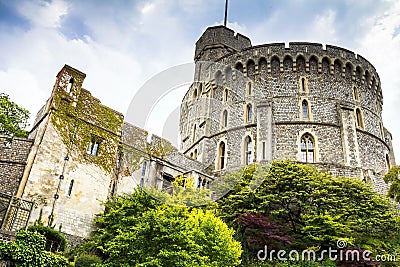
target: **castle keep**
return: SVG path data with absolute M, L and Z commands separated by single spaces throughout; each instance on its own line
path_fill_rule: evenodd
M 195 59 L 197 65 L 195 81 L 184 97 L 181 108 L 180 132 L 182 137 L 181 148 L 182 152 L 210 166 L 216 174 L 255 162 L 260 162 L 278 159 L 288 159 L 312 164 L 336 174 L 358 177 L 372 183 L 376 190 L 386 192 L 387 186 L 381 178 L 395 162 L 392 146 L 392 136 L 382 124 L 382 91 L 378 74 L 375 69 L 366 59 L 343 48 L 312 43 L 289 43 L 288 47 L 283 43 L 252 46 L 248 38 L 222 26 L 207 28 L 196 44 Z
M 378 73 L 367 60 L 343 48 L 312 43 L 267 44 L 252 46 L 250 39 L 223 26 L 209 27 L 196 43 L 195 58 L 196 65 L 194 81 L 182 100 L 180 119 L 181 142 L 179 150 L 160 137 L 152 136 L 149 143 L 146 131 L 124 121 L 122 114 L 103 105 L 82 86 L 86 75 L 66 64 L 58 74 L 50 98 L 39 112 L 28 139 L 15 138 L 10 142 L 3 138 L 0 145 L 0 189 L 3 194 L 35 204 L 24 211 L 32 211 L 28 223 L 33 223 L 41 212 L 46 223 L 62 226 L 62 230 L 71 240 L 75 237 L 87 237 L 92 229 L 94 216 L 104 210 L 102 202 L 115 195 L 132 192 L 138 186 L 148 185 L 164 191 L 170 190 L 171 183 L 177 175 L 195 178 L 197 188 L 207 187 L 222 174 L 252 163 L 266 163 L 276 159 L 287 159 L 312 164 L 334 174 L 358 177 L 372 184 L 375 190 L 384 193 L 389 186 L 381 179 L 389 168 L 395 164 L 391 133 L 382 125 L 382 91 Z M 16 230 L 12 225 L 17 215 L 10 215 L 7 205 L 0 201 L 0 218 L 3 229 Z

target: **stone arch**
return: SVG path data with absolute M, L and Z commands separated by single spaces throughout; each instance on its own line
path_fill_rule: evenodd
M 334 75 L 336 78 L 340 78 L 342 74 L 342 66 L 343 66 L 341 61 L 338 59 L 337 58 L 334 62 Z
M 224 71 L 225 75 L 225 82 L 226 84 L 230 84 L 230 83 L 232 79 L 232 70 L 230 66 L 227 66 Z
M 283 68 L 285 72 L 290 71 L 294 70 L 293 69 L 293 60 L 291 56 L 287 55 L 286 55 L 283 60 Z
M 271 73 L 274 74 L 278 74 L 280 71 L 280 61 L 278 57 L 279 56 L 273 56 L 271 60 Z
M 243 65 L 241 62 L 237 62 L 235 65 L 235 69 L 243 73 L 244 70 Z
M 298 55 L 296 59 L 296 68 L 298 72 L 304 73 L 306 69 L 306 64 L 305 59 L 303 55 Z
M 369 86 L 371 78 L 370 72 L 367 70 L 366 70 L 364 75 L 365 79 L 365 85 L 368 89 L 369 87 Z
M 328 57 L 324 57 L 322 60 L 322 73 L 328 75 L 330 72 L 330 62 L 331 62 L 329 58 Z
M 264 74 L 267 73 L 267 60 L 263 57 L 261 57 L 258 62 L 258 64 L 259 68 L 258 68 L 260 73 Z
M 219 69 L 215 74 L 215 81 L 217 86 L 221 86 L 223 85 L 222 74 L 222 73 Z
M 251 136 L 247 135 L 244 139 L 244 145 L 243 143 L 244 151 L 243 150 L 244 157 L 244 164 L 247 165 L 251 164 L 252 162 L 253 144 Z
M 314 55 L 312 55 L 309 60 L 309 71 L 312 73 L 317 73 L 318 71 L 318 58 Z
M 346 80 L 351 81 L 352 79 L 353 69 L 353 65 L 349 62 L 347 62 L 345 66 L 345 78 Z
M 357 66 L 355 72 L 355 77 L 356 83 L 360 85 L 362 81 L 362 74 L 363 72 L 361 67 L 359 66 Z
M 251 59 L 250 58 L 247 62 L 246 66 L 247 76 L 250 77 L 254 77 L 255 75 L 255 62 Z

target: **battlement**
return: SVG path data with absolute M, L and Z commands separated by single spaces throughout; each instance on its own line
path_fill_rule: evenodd
M 229 53 L 236 51 L 240 51 L 247 47 L 251 47 L 251 42 L 249 38 L 241 34 L 237 33 L 230 29 L 224 26 L 214 26 L 206 29 L 206 30 L 196 43 L 195 57 L 195 61 L 200 60 L 206 61 L 211 60 Z M 215 54 L 206 53 L 216 48 L 220 50 Z

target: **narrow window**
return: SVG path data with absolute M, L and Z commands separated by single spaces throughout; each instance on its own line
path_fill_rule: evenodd
M 147 164 L 147 162 L 143 162 L 142 169 L 142 174 L 141 174 L 143 178 L 145 175 Z
M 252 149 L 252 141 L 250 137 L 248 135 L 245 139 L 245 143 L 244 146 L 245 150 L 244 152 L 245 156 L 244 154 L 245 158 L 245 165 L 247 165 L 251 164 L 252 160 L 251 161 Z
M 87 153 L 94 156 L 97 156 L 99 148 L 100 143 L 100 139 L 96 137 L 92 137 L 89 144 L 88 148 Z
M 315 161 L 315 153 L 314 140 L 312 136 L 310 134 L 306 133 L 301 138 L 301 158 L 302 162 L 307 163 L 314 163 Z
M 266 153 L 265 149 L 266 151 L 265 142 L 262 142 L 262 158 L 264 161 L 265 157 L 265 151 Z
M 197 149 L 195 149 L 193 155 L 193 159 L 196 160 L 197 160 Z
M 74 81 L 74 80 L 72 77 L 69 81 L 68 86 L 67 84 L 66 92 L 69 93 L 71 92 Z
M 218 167 L 220 170 L 225 168 L 225 143 L 223 142 L 221 142 L 219 146 L 219 156 Z
M 353 88 L 353 94 L 354 100 L 359 101 L 360 101 L 358 90 L 355 85 Z
M 225 89 L 224 92 L 223 97 L 223 101 L 226 102 L 228 101 L 228 89 Z
M 196 125 L 194 125 L 193 134 L 192 142 L 193 140 L 193 143 L 196 139 Z
M 306 91 L 305 84 L 305 78 L 301 78 L 301 88 L 302 92 L 305 92 Z
M 193 152 L 190 153 L 190 158 L 194 159 L 193 158 Z
M 249 103 L 246 107 L 246 118 L 247 122 L 252 122 L 253 116 L 253 112 L 251 103 L 250 105 Z
M 303 118 L 305 119 L 309 119 L 309 111 L 308 102 L 305 100 L 303 100 L 302 103 L 302 108 Z
M 389 155 L 387 154 L 386 153 L 386 158 L 387 170 L 389 171 L 391 167 Z
M 362 117 L 361 110 L 357 108 L 356 111 L 356 119 L 357 127 L 362 128 L 363 128 L 363 122 Z
M 68 196 L 71 196 L 72 191 L 74 183 L 74 180 L 71 180 L 70 183 L 68 191 Z
M 252 85 L 250 81 L 248 84 L 247 91 L 247 95 L 249 95 L 249 97 L 252 93 Z
M 228 118 L 228 114 L 227 110 L 225 110 L 223 111 L 222 120 L 222 124 L 223 128 L 227 127 Z
M 383 126 L 382 122 L 379 122 L 381 134 L 381 138 L 384 140 L 385 139 L 384 134 Z
M 197 89 L 195 89 L 193 93 L 193 99 L 196 99 L 198 95 Z

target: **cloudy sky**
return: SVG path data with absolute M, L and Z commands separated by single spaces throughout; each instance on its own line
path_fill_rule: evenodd
M 83 86 L 106 105 L 125 113 L 136 91 L 151 77 L 169 67 L 193 61 L 194 44 L 206 27 L 223 23 L 224 0 L 153 0 L 143 1 L 111 0 L 107 1 L 57 0 L 0 0 L 0 91 L 10 95 L 11 99 L 35 114 L 49 96 L 57 73 L 64 64 L 68 64 L 88 74 Z M 400 39 L 400 0 L 337 0 L 333 1 L 313 0 L 229 0 L 228 26 L 252 39 L 252 45 L 273 42 L 308 41 L 341 46 L 365 57 L 375 66 L 380 76 L 384 95 L 384 124 L 392 132 L 397 157 L 400 161 L 400 124 L 397 118 L 400 112 Z M 180 99 L 170 99 L 177 103 Z

